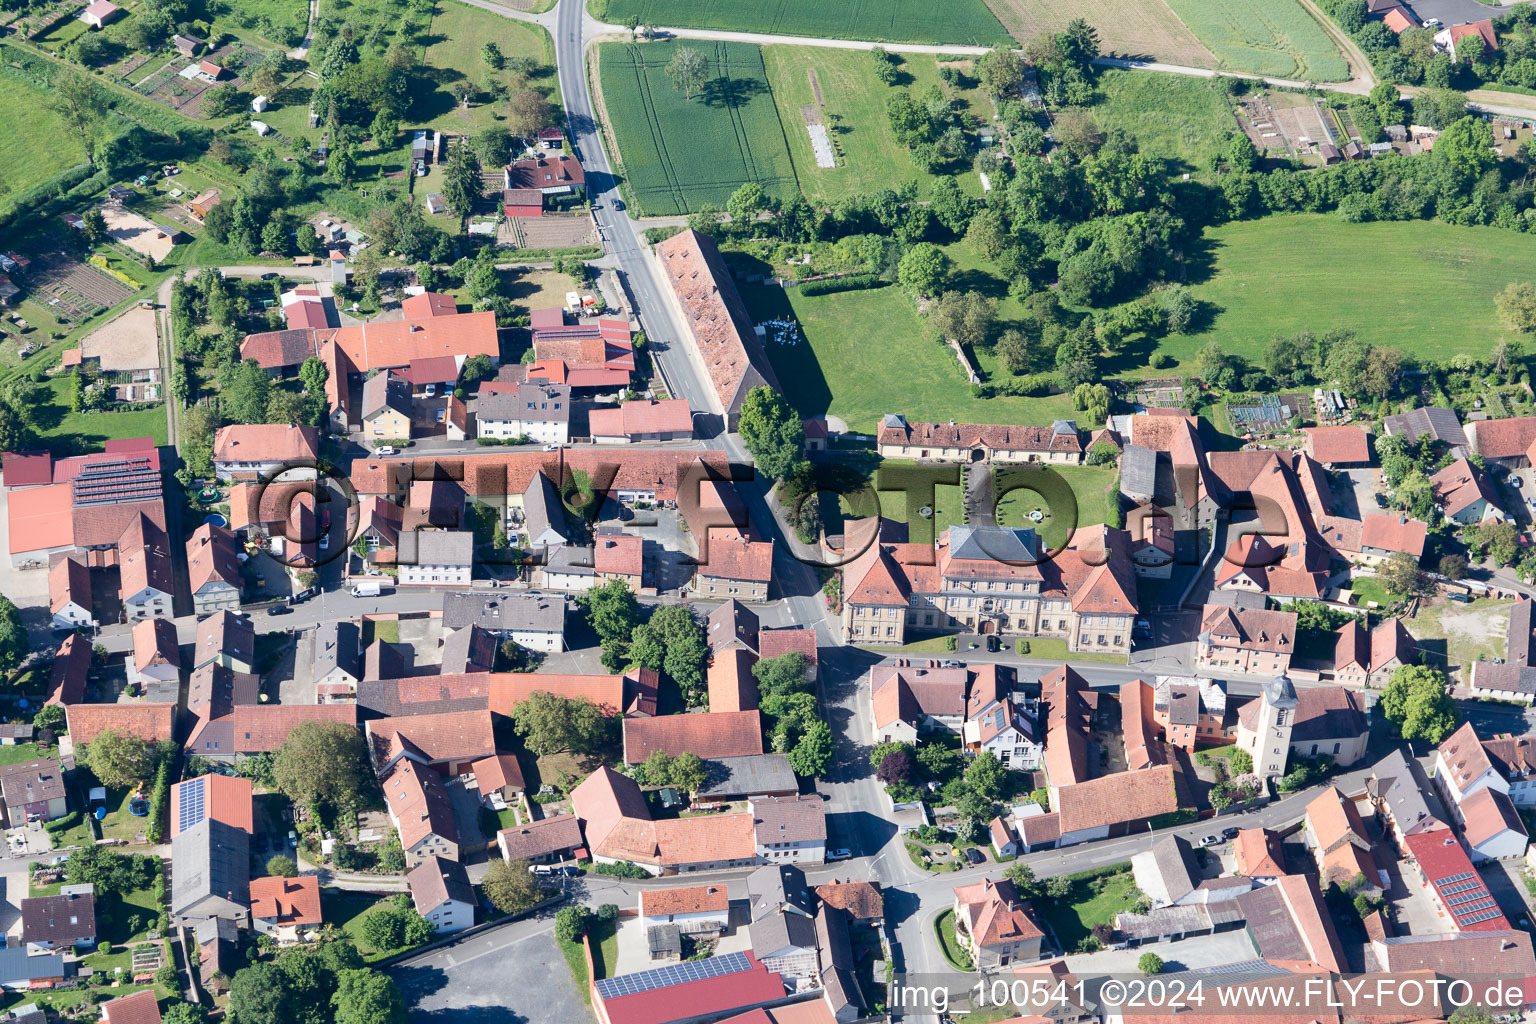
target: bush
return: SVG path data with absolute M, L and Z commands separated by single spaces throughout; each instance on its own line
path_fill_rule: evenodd
M 156 970 L 154 974 L 154 980 L 157 985 L 173 992 L 179 992 L 180 988 L 177 971 L 173 963 L 166 963 Z
M 1138 961 L 1138 970 L 1145 975 L 1154 975 L 1160 973 L 1164 967 L 1164 962 L 1160 956 L 1153 952 L 1148 952 L 1141 955 Z
M 161 757 L 149 806 L 149 815 L 146 830 L 146 837 L 150 843 L 159 843 L 163 840 L 165 823 L 168 815 L 169 799 L 174 756 Z
M 614 863 L 594 863 L 591 868 L 592 872 L 596 874 L 635 879 L 647 879 L 653 877 L 648 871 L 632 862 L 625 861 Z
M 590 921 L 590 911 L 583 905 L 569 905 L 557 912 L 555 928 L 557 940 L 563 942 L 577 942 L 586 931 Z
M 813 296 L 853 290 L 871 289 L 885 284 L 878 276 L 870 274 L 824 279 L 803 282 L 800 286 L 800 294 L 807 296 Z
M 1163 369 L 1174 365 L 1175 361 L 1168 353 L 1158 352 L 1150 358 L 1150 365 L 1154 368 Z
M 598 907 L 596 915 L 598 921 L 606 923 L 616 920 L 619 913 L 619 909 L 616 904 L 606 903 Z
M 277 854 L 267 860 L 265 867 L 268 876 L 277 877 L 295 877 L 298 873 L 296 861 L 290 856 L 283 854 Z

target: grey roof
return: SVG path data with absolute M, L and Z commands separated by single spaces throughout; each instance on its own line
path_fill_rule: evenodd
M 407 531 L 400 535 L 397 547 L 397 564 L 412 564 L 426 566 L 469 567 L 473 565 L 474 538 L 472 533 L 465 531 L 434 531 Z
M 754 817 L 755 841 L 760 845 L 779 843 L 825 842 L 827 837 L 825 805 L 821 795 L 814 794 L 764 798 L 751 801 L 750 807 Z
M 1190 843 L 1181 837 L 1167 836 L 1154 842 L 1150 849 L 1133 856 L 1132 863 L 1135 880 L 1139 888 L 1157 904 L 1177 903 L 1193 890 L 1198 876 Z
M 717 652 L 728 643 L 739 640 L 754 652 L 758 649 L 759 619 L 755 613 L 734 599 L 730 599 L 713 610 L 708 616 L 706 634 L 712 652 Z
M 784 754 L 778 753 L 759 754 L 705 760 L 706 782 L 697 795 L 702 800 L 737 799 L 753 795 L 792 792 L 798 790 L 798 781 Z
M 492 635 L 477 625 L 472 625 L 467 628 L 454 631 L 444 640 L 440 671 L 444 674 L 456 674 L 471 672 L 492 671 L 496 650 L 496 640 Z
M 1452 447 L 1466 447 L 1469 443 L 1458 417 L 1453 410 L 1436 407 L 1422 407 L 1399 415 L 1387 416 L 1384 421 L 1385 432 L 1389 435 L 1405 435 L 1410 442 L 1416 442 L 1420 436 L 1427 434 L 1433 439 Z
M 357 623 L 349 620 L 323 622 L 318 626 L 313 645 L 314 678 L 320 679 L 339 667 L 355 680 L 362 677 L 362 657 L 360 647 L 361 632 Z
M 435 856 L 425 859 L 408 873 L 407 880 L 416 911 L 424 916 L 449 901 L 463 903 L 473 907 L 477 902 L 464 866 L 458 862 Z
M 236 922 L 227 918 L 208 918 L 195 923 L 193 930 L 195 939 L 200 946 L 218 940 L 233 942 L 238 942 L 239 936 L 239 929 Z
M 74 944 L 77 940 L 92 939 L 97 933 L 97 916 L 94 893 L 89 892 L 77 895 L 64 894 L 27 898 L 20 900 L 23 942 L 46 942 L 57 945 Z
M 176 835 L 172 841 L 172 912 L 179 915 L 190 909 L 199 901 L 211 896 L 249 905 L 249 836 L 245 831 L 209 817 Z
M 399 679 L 411 675 L 414 663 L 414 648 L 408 644 L 396 644 L 381 640 L 375 640 L 364 652 L 362 678 L 369 680 Z
M 955 559 L 1032 563 L 1036 561 L 1038 548 L 1035 532 L 1032 528 L 984 527 L 957 526 L 950 527 L 951 557 Z
M 758 960 L 793 949 L 815 950 L 817 937 L 815 921 L 800 914 L 781 912 L 767 914 L 753 921 L 749 927 L 749 936 L 753 954 Z
M 681 958 L 681 929 L 675 923 L 649 926 L 646 931 L 648 951 L 654 959 L 659 953 Z
M 749 874 L 746 880 L 751 915 L 754 919 L 777 912 L 778 908 L 787 904 L 797 907 L 808 915 L 812 913 L 813 907 L 812 895 L 806 884 L 804 873 L 796 866 L 785 864 L 763 866 Z
M 1121 491 L 1129 495 L 1153 496 L 1156 492 L 1157 454 L 1155 450 L 1134 444 L 1126 444 L 1120 461 Z
M 409 684 L 413 690 L 418 690 L 431 675 L 403 680 L 399 678 L 361 681 L 357 685 L 356 703 L 361 711 L 373 712 L 378 717 L 393 717 L 484 710 L 489 707 L 488 696 L 483 693 L 477 696 L 454 697 L 447 686 L 443 687 L 438 699 L 401 701 L 400 694 L 402 683 Z
M 514 393 L 509 391 L 483 395 L 477 404 L 477 417 L 483 420 L 554 423 L 569 423 L 571 405 L 569 384 L 542 382 L 523 382 Z
M 570 540 L 563 503 L 557 490 L 547 476 L 541 470 L 535 473 L 523 495 L 523 508 L 526 531 L 535 544 L 553 543 L 544 536 L 551 531 L 563 541 Z
M 572 547 L 563 545 L 549 551 L 545 561 L 546 570 L 562 574 L 596 577 L 596 570 L 594 562 L 594 548 L 584 547 Z
M 412 406 L 410 383 L 392 371 L 385 370 L 364 382 L 362 414 L 365 419 L 386 408 L 390 409 L 410 418 Z
M 1263 958 L 1267 960 L 1310 960 L 1312 955 L 1278 884 L 1257 888 L 1238 897 L 1236 901 L 1242 911 L 1247 928 Z
M 63 953 L 28 955 L 25 945 L 0 948 L 0 984 L 11 985 L 19 982 L 66 977 L 66 970 Z
M 475 624 L 493 632 L 514 630 L 563 633 L 567 600 L 561 595 L 480 593 L 457 592 L 445 595 L 442 624 L 444 629 L 456 630 Z
M 1366 782 L 1367 792 L 1379 803 L 1384 804 L 1399 832 L 1406 837 L 1428 827 L 1441 827 L 1443 823 L 1432 810 L 1424 791 L 1429 781 L 1419 779 L 1412 762 L 1401 749 L 1395 749 L 1372 766 L 1370 778 Z
M 0 766 L 0 790 L 9 808 L 17 808 L 27 804 L 44 802 L 66 797 L 66 790 L 60 763 L 52 757 Z

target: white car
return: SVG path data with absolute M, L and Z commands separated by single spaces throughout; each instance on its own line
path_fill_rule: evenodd
M 391 446 L 383 446 L 375 449 L 373 454 L 380 456 L 391 455 L 397 454 L 398 450 Z
M 1441 19 L 1435 18 L 1430 18 L 1425 20 L 1424 25 L 1427 27 L 1438 27 L 1442 25 Z
M 557 444 L 551 444 L 543 446 L 543 451 L 548 452 L 558 451 L 561 446 Z
M 827 855 L 826 860 L 830 862 L 840 861 L 852 858 L 851 850 L 844 848 L 830 851 Z

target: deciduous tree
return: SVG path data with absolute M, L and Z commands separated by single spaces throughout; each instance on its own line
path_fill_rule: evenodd
M 318 799 L 338 810 L 349 810 L 356 806 L 372 775 L 368 762 L 366 746 L 358 729 L 336 722 L 310 721 L 297 725 L 273 754 L 272 774 L 276 787 L 298 803 Z
M 108 727 L 99 733 L 86 745 L 84 759 L 87 766 L 103 785 L 116 789 L 129 789 L 148 782 L 153 776 L 154 760 L 149 745 L 138 737 Z
M 606 737 L 608 729 L 606 720 L 598 707 L 586 698 L 568 698 L 543 690 L 537 690 L 513 708 L 511 716 L 517 731 L 530 751 L 538 756 L 561 752 L 585 753 L 597 748 Z
M 779 392 L 766 386 L 758 386 L 748 393 L 741 412 L 739 429 L 744 445 L 757 461 L 758 468 L 765 476 L 777 481 L 784 480 L 805 461 L 804 449 L 805 439 L 803 425 L 798 415 Z
M 392 978 L 380 971 L 364 968 L 339 971 L 337 977 L 337 988 L 332 998 L 335 1024 L 403 1024 L 406 1020 L 406 1006 L 397 985 Z
M 1380 706 L 1384 715 L 1404 739 L 1423 739 L 1437 745 L 1456 728 L 1459 716 L 1455 703 L 1447 692 L 1447 678 L 1441 670 L 1429 666 L 1409 665 L 1397 669 L 1381 695 Z
M 511 861 L 491 860 L 482 884 L 486 896 L 493 906 L 504 913 L 517 913 L 538 903 L 545 895 L 540 888 L 527 860 L 517 859 Z
M 703 54 L 697 50 L 687 47 L 679 47 L 665 68 L 665 73 L 676 89 L 684 93 L 686 99 L 691 99 L 693 93 L 703 87 L 707 77 L 707 61 Z

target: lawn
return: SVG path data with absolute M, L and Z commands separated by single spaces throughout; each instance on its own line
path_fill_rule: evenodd
M 106 893 L 98 901 L 100 917 L 100 931 L 97 938 L 120 946 L 143 939 L 149 930 L 153 929 L 162 910 L 156 900 L 152 889 L 143 889 L 120 893 Z
M 1024 638 L 1021 642 L 1028 643 L 1028 649 L 1021 655 L 1033 659 L 1055 662 L 1078 661 L 1088 661 L 1124 664 L 1128 661 L 1125 655 L 1117 654 L 1082 652 L 1068 652 L 1066 639 L 1045 637 L 1043 638 Z M 1020 640 L 1013 641 L 1016 650 L 1023 650 L 1019 646 Z
M 519 305 L 531 310 L 565 306 L 567 293 L 576 289 L 574 280 L 570 275 L 550 270 L 541 270 L 529 268 L 514 268 L 499 271 L 500 284 L 499 293 L 506 296 Z
M 1073 885 L 1067 897 L 1061 900 L 1044 897 L 1034 901 L 1035 909 L 1047 920 L 1066 953 L 1077 951 L 1080 944 L 1091 936 L 1093 927 L 1099 924 L 1113 924 L 1116 914 L 1131 909 L 1130 897 L 1137 889 L 1128 863 L 1067 876 Z
M 897 287 L 803 297 L 797 290 L 747 285 L 740 289 L 755 323 L 780 315 L 798 320 L 808 344 L 791 345 L 769 344 L 767 353 L 788 398 L 803 418 L 831 414 L 844 419 L 853 432 L 874 433 L 883 414 L 904 413 L 909 420 L 1015 424 L 1041 424 L 1073 415 L 1069 396 L 976 398 L 953 353 L 934 339 L 920 315 Z
M 326 887 L 321 889 L 323 915 L 327 924 L 337 924 L 346 936 L 352 939 L 363 959 L 368 962 L 374 962 L 404 951 L 407 947 L 385 950 L 375 949 L 362 938 L 362 924 L 369 915 L 381 909 L 393 908 L 394 895 L 377 896 L 370 894 Z
M 1309 81 L 1328 82 L 1344 80 L 1348 75 L 1347 64 L 1322 27 L 1297 0 L 1167 0 L 1172 10 L 1215 56 L 1223 69 Z
M 34 760 L 40 757 L 49 755 L 49 749 L 41 748 L 31 742 L 21 744 L 0 745 L 0 765 L 14 764 Z
M 558 108 L 560 100 L 553 71 L 552 42 L 544 28 L 511 19 L 452 0 L 439 0 L 427 34 L 428 43 L 412 91 L 412 128 L 427 127 L 455 133 L 476 132 L 499 120 L 498 104 L 478 103 L 465 110 L 457 105 L 450 91 L 454 81 L 467 80 L 479 84 L 491 73 L 480 52 L 486 41 L 494 40 L 506 58 L 527 57 L 541 67 L 530 79 L 530 86 L 544 93 Z M 507 71 L 495 75 L 506 80 Z
M 832 3 L 816 0 L 782 0 L 761 4 L 744 4 L 736 0 L 607 0 L 605 21 L 621 25 L 634 18 L 642 24 L 863 40 L 985 45 L 1009 41 L 1002 24 L 981 0 L 953 0 L 942 4 L 918 0 L 890 0 Z
M 152 436 L 158 444 L 165 444 L 167 437 L 166 414 L 163 405 L 118 412 L 90 413 L 69 411 L 66 386 L 68 382 L 64 374 L 50 380 L 39 389 L 42 394 L 50 397 L 49 404 L 36 412 L 39 436 L 45 447 L 58 448 L 79 446 L 95 451 L 107 440 Z
M 308 17 L 308 0 L 242 0 L 239 4 L 228 4 L 226 17 L 217 19 L 216 24 L 223 29 L 229 27 L 229 22 L 285 47 L 297 46 L 303 39 Z
M 929 55 L 903 54 L 901 70 L 910 81 L 898 88 L 878 82 L 868 53 L 820 48 L 778 45 L 763 47 L 763 61 L 803 192 L 812 200 L 831 201 L 855 193 L 872 193 L 906 180 L 930 181 L 933 176 L 920 169 L 892 132 L 886 111 L 888 102 L 904 87 L 917 96 L 939 82 L 937 58 Z M 801 108 L 820 104 L 822 118 L 838 152 L 838 167 L 818 168 Z M 973 89 L 959 90 L 944 84 L 945 93 L 984 123 L 994 114 L 990 100 Z M 964 191 L 980 196 L 980 178 L 967 166 L 958 177 Z
M 149 817 L 131 815 L 127 799 L 131 791 L 120 789 L 109 789 L 105 803 L 107 815 L 100 823 L 102 839 L 114 839 L 124 842 L 131 842 L 146 834 Z
M 1060 32 L 1075 18 L 1082 18 L 1096 29 L 1106 52 L 1148 57 L 1183 65 L 1202 67 L 1213 67 L 1216 59 L 1173 12 L 1164 0 L 1076 0 L 1068 5 L 1054 0 L 988 0 L 988 4 L 1006 28 L 1019 40 L 1027 44 L 1045 32 Z
M 899 476 L 904 468 L 914 467 L 916 463 L 906 460 L 888 459 L 871 466 L 867 480 L 870 486 L 892 488 L 876 490 L 882 518 L 909 524 L 909 540 L 913 543 L 929 545 L 950 526 L 964 522 L 963 488 L 959 485 L 935 484 L 932 516 L 921 516 L 920 509 L 925 506 L 922 499 L 899 488 Z M 845 517 L 858 512 L 846 498 L 839 498 L 839 510 Z M 840 524 L 828 524 L 829 533 L 840 533 L 844 527 Z M 876 471 L 876 465 L 887 474 L 883 479 Z M 856 482 L 850 478 L 849 487 L 856 487 Z
M 1046 495 L 1029 488 L 1040 480 L 1041 473 L 1027 469 L 1001 469 L 994 474 L 995 488 L 1000 497 L 997 507 L 998 524 L 1005 526 L 1034 526 L 1049 549 L 1056 549 L 1067 543 L 1069 529 L 1099 525 L 1109 521 L 1112 507 L 1118 508 L 1118 477 L 1115 468 L 1102 466 L 1051 466 L 1051 470 L 1068 483 L 1076 505 L 1075 518 L 1069 509 L 1053 510 Z M 1037 523 L 1028 518 L 1030 512 L 1039 509 L 1045 518 Z
M 1356 577 L 1350 583 L 1349 590 L 1354 596 L 1356 605 L 1363 610 L 1370 609 L 1373 603 L 1377 609 L 1385 609 L 1390 605 L 1401 599 L 1402 595 L 1389 592 L 1385 587 L 1374 578 L 1366 577 Z
M 1122 129 L 1136 139 L 1141 152 L 1173 161 L 1178 172 L 1196 172 L 1208 170 L 1214 156 L 1227 154 L 1227 136 L 1239 128 L 1225 90 L 1214 80 L 1185 76 L 1110 69 L 1103 72 L 1099 78 L 1098 97 L 1089 112 L 1102 130 Z
M 593 967 L 596 977 L 589 979 L 585 955 L 581 943 L 557 939 L 557 944 L 565 958 L 584 1001 L 590 1003 L 591 981 L 608 977 L 609 968 L 617 963 L 617 939 L 615 922 L 600 922 L 594 919 L 590 923 L 590 935 L 593 940 Z
M 1433 221 L 1348 224 L 1330 215 L 1291 215 L 1232 223 L 1207 231 L 1211 271 L 1191 291 L 1217 309 L 1210 332 L 1166 338 L 1159 347 L 1183 365 L 1155 372 L 1159 377 L 1191 373 L 1199 347 L 1217 337 L 1224 352 L 1257 362 L 1273 336 L 1343 328 L 1372 344 L 1396 346 L 1408 354 L 1446 360 L 1459 353 L 1484 355 L 1503 330 L 1491 299 L 1508 283 L 1536 280 L 1536 239 L 1490 227 L 1464 227 Z M 1433 295 L 1434 330 L 1404 330 L 1404 325 L 1422 318 L 1424 297 Z M 1394 284 L 1388 289 L 1364 287 L 1359 271 L 1365 266 Z M 1307 254 L 1305 259 L 1277 259 L 1277 254 Z
M 0 151 L 0 178 L 9 188 L 0 198 L 0 210 L 6 210 L 29 189 L 45 181 L 53 175 L 83 160 L 84 151 L 75 137 L 64 129 L 62 120 L 47 107 L 45 93 L 29 86 L 16 77 L 8 76 L 3 79 L 7 101 L 0 103 L 0 135 L 10 140 Z
M 616 138 L 631 196 L 647 215 L 677 215 L 709 203 L 722 208 L 739 185 L 753 180 L 773 195 L 787 195 L 799 187 L 777 108 L 772 97 L 759 46 L 733 43 L 693 43 L 708 57 L 707 82 L 691 99 L 673 86 L 663 70 L 680 44 L 671 41 L 640 45 L 603 44 L 599 53 L 600 82 L 610 127 Z
M 969 971 L 974 969 L 970 955 L 962 946 L 956 934 L 954 912 L 951 908 L 941 912 L 934 920 L 934 930 L 945 958 L 957 970 Z

